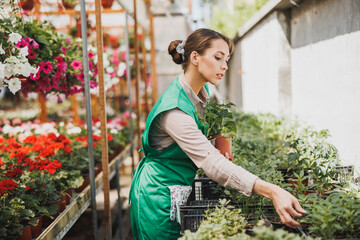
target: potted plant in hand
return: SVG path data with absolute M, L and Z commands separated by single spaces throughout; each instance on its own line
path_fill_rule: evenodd
M 224 101 L 223 103 L 219 103 L 215 102 L 206 105 L 205 110 L 205 115 L 199 115 L 200 121 L 205 125 L 206 131 L 205 136 L 210 140 L 215 139 L 215 147 L 225 156 L 226 152 L 232 161 L 232 155 L 231 144 L 232 138 L 236 136 L 236 125 L 231 108 L 235 106 L 234 104 L 228 101 Z

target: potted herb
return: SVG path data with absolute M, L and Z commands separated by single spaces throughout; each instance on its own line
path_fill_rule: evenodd
M 201 122 L 205 125 L 207 130 L 205 134 L 207 138 L 211 140 L 215 138 L 215 146 L 224 156 L 226 152 L 230 155 L 230 160 L 232 160 L 232 155 L 231 144 L 232 138 L 236 136 L 236 124 L 231 110 L 235 105 L 227 100 L 222 103 L 213 102 L 205 106 L 205 115 L 198 115 Z

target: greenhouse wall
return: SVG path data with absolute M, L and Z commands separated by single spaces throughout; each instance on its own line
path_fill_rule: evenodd
M 239 103 L 246 112 L 271 112 L 277 115 L 290 116 L 313 126 L 317 129 L 329 129 L 332 136 L 333 143 L 338 149 L 344 165 L 355 164 L 358 175 L 360 171 L 360 124 L 360 60 L 360 0 L 327 0 L 315 1 L 309 0 L 297 1 L 297 6 L 289 4 L 286 8 L 284 3 L 289 1 L 274 1 L 270 0 L 267 6 L 274 5 L 267 13 L 261 12 L 248 22 L 253 22 L 251 27 L 246 26 L 247 30 L 240 29 L 238 37 L 234 40 L 237 48 L 237 53 L 230 65 L 227 89 L 222 91 L 230 100 Z

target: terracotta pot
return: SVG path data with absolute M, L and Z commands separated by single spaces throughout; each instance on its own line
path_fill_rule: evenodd
M 62 0 L 62 5 L 63 5 L 65 9 L 74 9 L 76 5 L 73 5 L 65 2 L 65 0 Z
M 86 187 L 88 186 L 90 181 L 89 176 L 89 174 L 84 175 L 86 176 L 82 176 L 84 177 L 84 181 L 82 185 L 74 190 L 76 191 L 74 192 L 78 193 L 82 192 L 85 188 Z
M 114 0 L 101 0 L 101 4 L 103 7 L 104 8 L 111 8 L 113 4 Z
M 31 232 L 32 238 L 36 238 L 37 237 L 42 233 L 43 221 L 43 217 L 41 216 L 39 217 L 38 218 L 38 224 L 35 226 L 31 226 Z
M 215 148 L 217 148 L 220 152 L 222 154 L 225 156 L 226 151 L 229 154 L 230 158 L 229 160 L 232 161 L 233 156 L 232 153 L 232 138 L 228 139 L 225 137 L 220 135 L 215 138 Z
M 32 10 L 34 7 L 34 0 L 20 0 L 20 3 L 19 3 L 22 9 L 25 10 Z
M 56 204 L 57 208 L 57 213 L 51 216 L 55 218 L 59 215 L 61 207 L 61 199 L 60 199 L 56 201 L 50 201 L 49 204 Z
M 30 240 L 32 239 L 31 230 L 31 226 L 29 225 L 25 227 L 24 228 L 22 234 L 17 237 L 17 240 Z
M 66 208 L 66 195 L 62 195 L 62 196 L 60 200 L 60 206 L 59 213 L 65 210 Z

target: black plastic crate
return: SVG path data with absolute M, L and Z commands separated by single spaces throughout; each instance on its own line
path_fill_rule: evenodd
M 196 232 L 198 229 L 202 220 L 205 218 L 204 215 L 207 210 L 215 209 L 216 206 L 220 204 L 218 200 L 200 200 L 198 201 L 191 201 L 190 200 L 189 205 L 183 206 L 180 207 L 181 227 L 181 233 L 183 234 L 185 230 L 189 230 L 192 232 Z
M 222 197 L 222 193 L 224 189 L 224 187 L 207 177 L 205 177 L 195 178 L 192 187 L 193 188 L 188 200 L 188 201 L 192 201 L 197 200 L 197 201 L 204 200 L 217 200 Z

